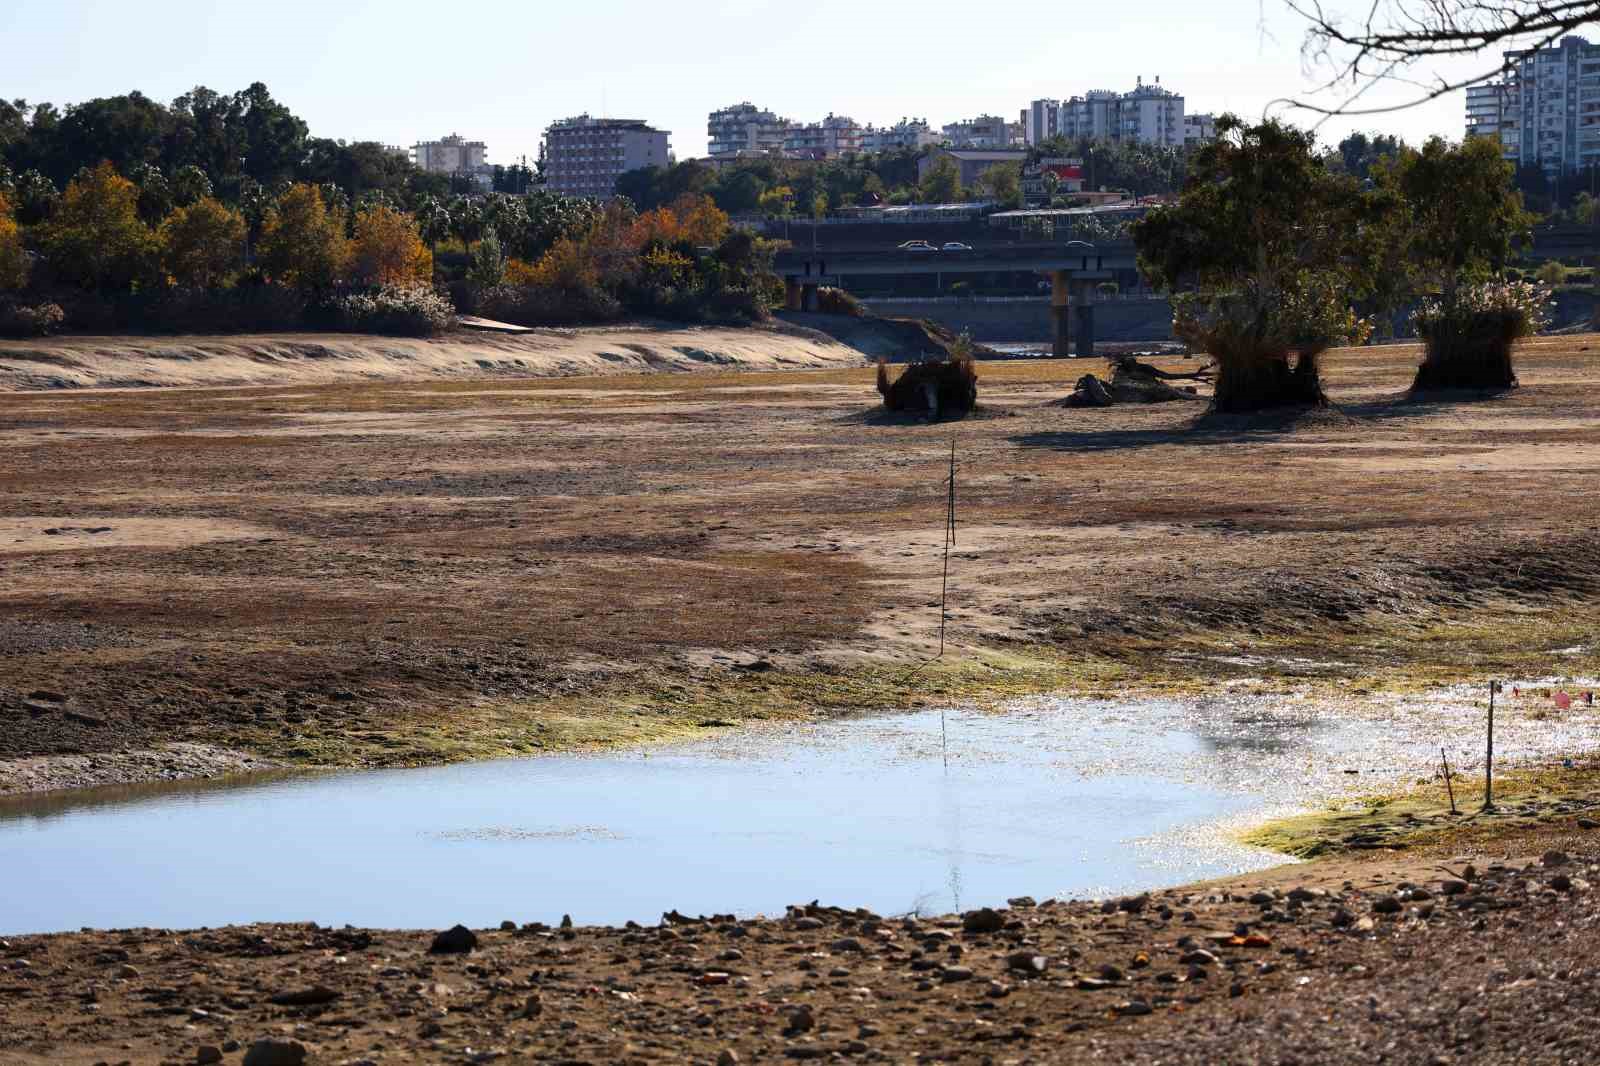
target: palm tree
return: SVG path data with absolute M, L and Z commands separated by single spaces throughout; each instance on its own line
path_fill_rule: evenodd
M 419 227 L 421 237 L 429 244 L 430 252 L 436 254 L 438 240 L 447 238 L 452 231 L 452 218 L 449 208 L 436 197 L 430 195 L 425 197 L 419 202 L 415 214 Z

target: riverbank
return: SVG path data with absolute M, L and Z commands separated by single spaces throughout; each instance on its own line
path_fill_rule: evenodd
M 262 924 L 190 931 L 130 930 L 13 937 L 0 941 L 0 1063 L 327 1063 L 441 1061 L 641 1062 L 908 1061 L 954 1062 L 1222 1062 L 1565 1063 L 1583 1060 L 1592 1042 L 1593 960 L 1600 947 L 1600 844 L 1575 818 L 1554 818 L 1534 826 L 1495 827 L 1441 847 L 1351 855 L 1099 903 L 1013 899 L 1007 908 L 906 919 L 824 904 L 799 904 L 784 917 L 684 916 L 669 908 L 658 925 L 566 928 L 522 922 L 511 905 L 500 928 L 441 932 Z
M 984 364 L 980 416 L 942 426 L 882 415 L 869 368 L 476 381 L 407 380 L 239 389 L 52 390 L 11 394 L 0 430 L 0 792 L 212 771 L 162 748 L 186 743 L 228 759 L 294 766 L 398 766 L 676 739 L 742 723 L 1060 692 L 1084 695 L 1290 693 L 1333 699 L 1370 692 L 1419 692 L 1470 678 L 1600 674 L 1590 606 L 1600 571 L 1600 370 L 1588 335 L 1532 341 L 1520 359 L 1523 388 L 1497 398 L 1414 404 L 1400 396 L 1418 352 L 1403 346 L 1330 352 L 1329 390 L 1342 409 L 1284 424 L 1196 422 L 1200 403 L 1085 410 L 1056 405 L 1090 365 L 1074 360 Z M 958 539 L 951 557 L 946 656 L 912 673 L 938 650 L 944 475 L 953 434 L 958 444 Z

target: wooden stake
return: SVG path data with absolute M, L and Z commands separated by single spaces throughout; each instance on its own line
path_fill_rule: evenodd
M 1450 807 L 1452 815 L 1458 814 L 1453 793 L 1453 784 L 1444 747 L 1441 745 L 1441 757 L 1444 776 L 1449 796 Z
M 1500 687 L 1498 682 L 1490 681 L 1487 722 L 1485 779 L 1485 786 L 1483 811 L 1494 811 L 1492 793 L 1493 732 L 1494 724 L 1494 707 L 1495 695 Z

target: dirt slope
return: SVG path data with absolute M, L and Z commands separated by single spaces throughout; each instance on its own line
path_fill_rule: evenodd
M 0 390 L 148 386 L 314 385 L 359 380 L 550 377 L 707 369 L 770 370 L 853 366 L 865 361 L 862 352 L 818 332 L 786 325 L 745 328 L 628 325 L 571 330 L 545 329 L 514 335 L 459 330 L 439 338 L 425 339 L 311 333 L 222 336 L 137 337 L 66 337 L 24 341 L 0 341 Z

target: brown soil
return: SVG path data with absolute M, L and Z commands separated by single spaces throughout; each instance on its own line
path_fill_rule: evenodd
M 1577 1064 L 1593 1061 L 1600 848 L 1592 831 L 1565 818 L 1436 850 L 1342 858 L 1104 903 L 1016 901 L 1000 911 L 916 920 L 803 904 L 781 919 L 665 916 L 657 927 L 555 929 L 514 923 L 476 932 L 470 954 L 429 954 L 433 933 L 259 924 L 192 931 L 130 930 L 0 939 L 0 1065 L 309 1062 L 745 1063 L 791 1061 L 1002 1063 L 1148 1062 L 1221 1063 Z M 275 1041 L 277 1058 L 250 1049 Z
M 1417 403 L 1402 398 L 1419 354 L 1412 346 L 1336 351 L 1325 360 L 1336 411 L 1295 418 L 1197 418 L 1197 404 L 1070 410 L 1055 404 L 1094 361 L 982 364 L 978 414 L 941 425 L 882 413 L 870 369 L 527 380 L 414 380 L 285 386 L 9 393 L 0 422 L 0 791 L 86 783 L 41 772 L 38 757 L 154 751 L 173 741 L 288 763 L 400 764 L 656 737 L 745 718 L 1062 688 L 1193 688 L 1253 677 L 1264 687 L 1414 685 L 1517 669 L 1594 672 L 1600 664 L 1589 599 L 1600 576 L 1600 365 L 1584 335 L 1533 341 L 1518 360 L 1523 387 L 1502 396 Z M 905 668 L 937 649 L 945 464 L 954 438 L 960 467 L 947 661 L 906 681 Z

